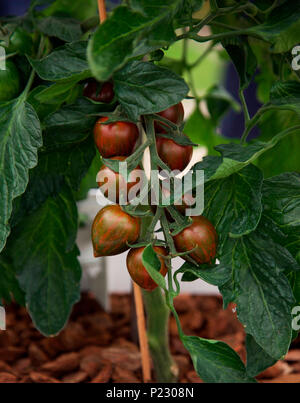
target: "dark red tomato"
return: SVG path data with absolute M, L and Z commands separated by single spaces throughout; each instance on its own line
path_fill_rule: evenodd
M 105 165 L 103 165 L 97 175 L 101 174 L 103 179 L 98 182 L 99 188 L 106 184 L 107 189 L 103 192 L 104 196 L 115 203 L 119 203 L 120 199 L 120 191 L 124 196 L 125 202 L 129 198 L 129 202 L 133 197 L 127 196 L 131 188 L 135 186 L 139 182 L 139 178 L 137 172 L 140 168 L 139 166 L 130 173 L 127 184 L 122 174 L 121 176 L 118 172 L 115 172 Z M 113 157 L 112 160 L 117 160 L 122 161 L 126 160 L 126 157 Z
M 97 102 L 108 103 L 109 103 L 113 100 L 114 96 L 113 84 L 109 82 L 100 83 L 95 80 L 91 80 L 86 83 L 84 87 L 83 94 L 84 96 Z
M 92 240 L 94 251 L 94 256 L 96 257 L 117 255 L 129 249 L 127 243 L 132 243 L 136 242 L 139 236 L 140 228 L 140 219 L 131 216 L 122 210 L 120 206 L 116 205 L 110 205 L 101 209 L 95 217 L 92 227 Z
M 127 256 L 127 268 L 130 275 L 133 281 L 138 284 L 142 288 L 151 291 L 157 287 L 157 285 L 152 279 L 148 273 L 142 262 L 142 254 L 145 248 L 141 247 L 139 248 L 134 248 L 130 250 Z M 154 246 L 153 249 L 158 254 L 157 256 L 161 263 L 160 272 L 164 277 L 168 270 L 165 264 L 164 260 L 160 255 L 166 256 L 168 253 L 166 248 L 157 246 Z
M 168 138 L 158 137 L 156 140 L 157 151 L 160 158 L 164 162 L 168 165 L 171 170 L 176 170 L 183 171 L 187 166 L 191 160 L 193 152 L 193 147 L 189 145 L 184 146 L 178 144 L 173 140 Z
M 103 117 L 98 119 L 94 127 L 94 138 L 95 142 L 100 154 L 105 158 L 109 158 L 117 156 L 129 156 L 133 151 L 139 136 L 139 132 L 137 126 L 130 122 L 125 122 L 119 121 L 105 125 L 103 122 L 107 121 L 109 117 Z
M 177 104 L 172 106 L 165 110 L 158 113 L 161 116 L 175 124 L 180 124 L 183 122 L 184 116 L 184 109 L 182 104 L 181 102 Z M 166 133 L 168 128 L 168 126 L 164 123 L 156 121 L 155 124 L 155 131 L 158 133 Z
M 177 252 L 186 252 L 191 250 L 197 247 L 197 249 L 188 255 L 193 259 L 199 264 L 210 263 L 212 262 L 216 255 L 217 242 L 218 238 L 217 233 L 212 223 L 207 219 L 203 216 L 196 216 L 192 218 L 192 224 L 173 237 Z M 186 260 L 186 255 L 182 257 Z

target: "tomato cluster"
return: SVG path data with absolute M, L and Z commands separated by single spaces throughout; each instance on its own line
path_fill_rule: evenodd
M 104 195 L 109 198 L 112 193 L 117 204 L 104 207 L 97 213 L 92 226 L 92 239 L 95 257 L 116 255 L 130 249 L 129 245 L 135 243 L 139 237 L 141 224 L 140 218 L 131 216 L 122 209 L 119 204 L 119 189 L 124 190 L 126 199 L 131 188 L 136 185 L 137 181 L 127 181 L 120 173 L 103 164 L 98 175 L 98 183 L 101 188 L 105 185 Z M 139 129 L 134 123 L 112 119 L 107 123 L 109 117 L 100 117 L 94 127 L 94 140 L 101 156 L 107 159 L 123 161 L 134 152 L 139 138 Z M 183 122 L 184 114 L 183 104 L 179 103 L 157 114 L 165 119 L 155 120 L 154 125 L 156 136 L 156 147 L 159 158 L 172 170 L 184 170 L 191 161 L 193 150 L 191 145 L 182 145 L 173 140 L 174 136 L 168 136 L 173 130 L 174 124 L 178 126 Z M 217 235 L 213 225 L 205 218 L 201 216 L 193 218 L 191 225 L 186 228 L 174 237 L 174 243 L 178 252 L 185 252 L 192 251 L 189 255 L 193 260 L 200 264 L 212 262 L 216 253 Z M 153 290 L 157 285 L 150 276 L 143 264 L 142 259 L 144 247 L 132 247 L 127 256 L 127 269 L 132 279 L 141 287 L 149 291 Z M 96 102 L 110 102 L 114 99 L 113 84 L 109 83 L 100 84 L 93 80 L 88 82 L 84 88 L 84 95 Z M 164 256 L 168 256 L 168 250 L 161 246 L 153 246 L 161 264 L 160 272 L 164 277 L 168 270 Z M 183 206 L 175 206 L 182 215 L 189 204 L 183 197 Z M 168 219 L 172 222 L 172 217 L 168 215 Z M 139 165 L 136 169 L 140 169 Z

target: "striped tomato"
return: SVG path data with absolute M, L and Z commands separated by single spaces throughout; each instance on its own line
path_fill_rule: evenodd
M 150 291 L 156 288 L 157 285 L 152 279 L 145 268 L 142 262 L 142 254 L 145 248 L 141 247 L 139 248 L 134 248 L 130 250 L 127 256 L 127 268 L 132 280 L 144 289 Z M 161 263 L 160 274 L 165 276 L 168 270 L 164 260 L 160 255 L 166 256 L 168 253 L 166 248 L 158 246 L 154 246 L 153 248 L 157 255 Z
M 176 248 L 178 252 L 186 252 L 196 248 L 193 252 L 188 255 L 193 259 L 199 264 L 210 263 L 212 262 L 216 255 L 217 241 L 218 238 L 217 233 L 212 223 L 207 219 L 203 216 L 196 216 L 192 218 L 192 224 L 183 230 L 178 234 L 174 236 L 174 241 Z M 186 260 L 186 255 L 182 257 Z
M 182 104 L 181 102 L 177 104 L 170 107 L 165 110 L 158 113 L 161 116 L 175 124 L 180 124 L 183 122 L 184 116 L 184 109 Z M 155 131 L 158 133 L 166 133 L 168 128 L 168 127 L 165 123 L 157 121 L 155 121 Z
M 109 103 L 113 100 L 114 96 L 113 84 L 109 82 L 100 83 L 95 80 L 89 80 L 85 85 L 83 90 L 83 94 L 84 96 L 97 102 L 108 103 Z
M 127 243 L 132 243 L 136 242 L 139 236 L 140 228 L 140 219 L 131 216 L 122 210 L 120 206 L 116 205 L 110 205 L 101 209 L 95 217 L 92 227 L 92 239 L 95 257 L 110 256 L 119 254 L 129 249 Z
M 102 157 L 106 158 L 110 158 L 116 156 L 129 156 L 133 151 L 139 136 L 139 132 L 137 127 L 134 123 L 128 122 L 118 121 L 113 123 L 107 124 L 102 124 L 109 119 L 107 117 L 103 117 L 98 119 L 94 127 L 94 139 L 97 147 Z
M 98 178 L 98 183 L 99 187 L 105 186 L 106 188 L 104 191 L 102 190 L 105 197 L 114 202 L 119 203 L 120 201 L 120 195 L 123 195 L 125 202 L 130 201 L 134 196 L 134 195 L 130 197 L 129 193 L 131 189 L 139 183 L 138 169 L 139 171 L 140 169 L 139 165 L 137 168 L 130 172 L 127 183 L 124 177 L 119 173 L 114 171 L 105 165 L 103 165 L 100 170 L 97 176 Z M 113 157 L 112 160 L 118 160 L 121 162 L 125 161 L 127 157 Z
M 171 170 L 176 170 L 183 171 L 187 166 L 190 162 L 192 157 L 193 151 L 193 147 L 189 145 L 184 146 L 177 143 L 171 139 L 162 137 L 158 137 L 156 140 L 157 151 L 160 158 L 164 162 L 168 165 Z

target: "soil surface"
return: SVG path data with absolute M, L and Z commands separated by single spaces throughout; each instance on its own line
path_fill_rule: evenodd
M 7 307 L 7 331 L 0 331 L 0 383 L 71 383 L 142 382 L 140 353 L 137 344 L 131 297 L 123 294 L 111 295 L 111 312 L 106 314 L 91 294 L 83 294 L 80 302 L 76 304 L 67 327 L 57 337 L 45 338 L 35 328 L 25 309 L 14 305 Z M 208 296 L 199 296 L 181 295 L 175 299 L 176 308 L 180 316 L 184 332 L 192 335 L 221 340 L 229 344 L 245 361 L 244 334 L 243 326 L 237 321 L 233 305 L 223 311 L 221 298 Z M 272 367 L 263 372 L 258 378 L 259 382 L 277 383 L 300 382 L 300 339 L 293 343 L 291 350 L 283 361 L 279 361 Z M 172 353 L 178 365 L 180 382 L 197 383 L 201 381 L 195 372 L 190 359 L 178 337 L 175 321 L 171 318 L 170 325 L 171 347 Z

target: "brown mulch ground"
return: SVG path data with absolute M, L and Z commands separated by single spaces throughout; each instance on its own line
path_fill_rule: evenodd
M 112 309 L 110 314 L 104 312 L 94 298 L 88 294 L 83 294 L 82 299 L 75 307 L 68 325 L 58 337 L 45 338 L 35 329 L 25 309 L 13 305 L 7 308 L 7 330 L 0 332 L 0 383 L 83 383 L 130 382 L 141 382 L 141 365 L 139 349 L 133 341 L 135 336 L 130 295 L 112 295 Z M 243 328 L 236 319 L 236 315 L 231 307 L 224 311 L 219 297 L 181 295 L 176 300 L 176 308 L 180 316 L 184 331 L 188 334 L 225 341 L 240 354 L 241 358 L 245 360 L 244 337 Z M 261 382 L 300 382 L 300 340 L 294 344 L 285 361 L 280 361 L 258 377 Z M 176 324 L 172 317 L 170 324 L 171 350 L 179 368 L 181 382 L 201 382 L 194 370 L 190 358 L 178 338 Z

